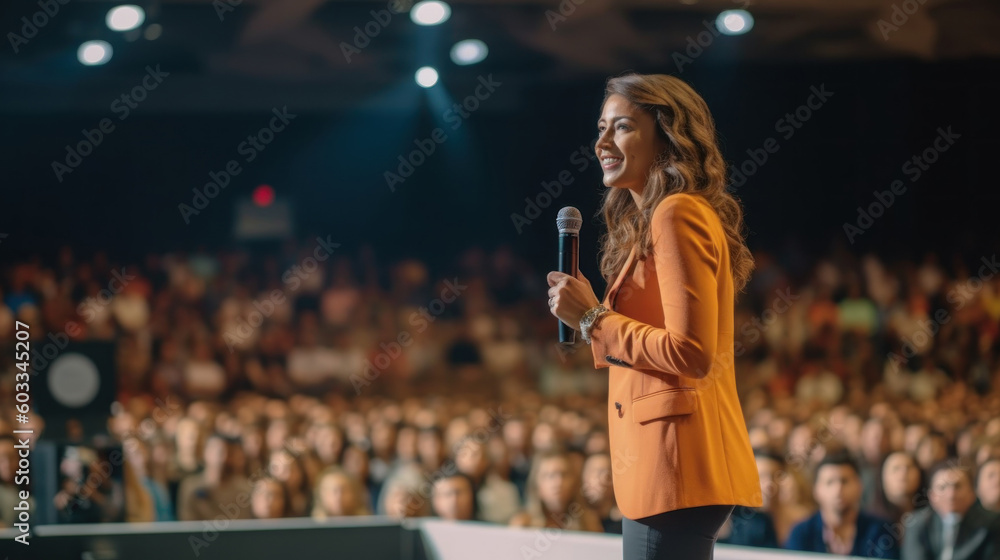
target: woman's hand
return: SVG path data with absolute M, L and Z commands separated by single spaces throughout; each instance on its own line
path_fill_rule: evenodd
M 563 272 L 553 271 L 547 275 L 547 281 L 550 287 L 548 291 L 550 312 L 566 324 L 578 331 L 581 319 L 587 310 L 600 304 L 600 300 L 596 296 L 588 280 L 578 271 L 577 276 L 573 277 Z

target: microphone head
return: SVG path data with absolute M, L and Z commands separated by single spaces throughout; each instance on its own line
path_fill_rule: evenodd
M 579 210 L 572 206 L 568 206 L 559 210 L 556 221 L 558 230 L 560 234 L 571 234 L 578 235 L 582 226 L 582 216 Z

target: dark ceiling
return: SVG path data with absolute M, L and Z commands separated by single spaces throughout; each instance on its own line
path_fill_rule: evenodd
M 137 2 L 147 9 L 146 25 L 161 24 L 163 33 L 155 41 L 142 37 L 142 29 L 125 35 L 111 32 L 103 24 L 104 13 L 118 2 L 70 0 L 64 5 L 48 0 L 60 10 L 25 43 L 0 49 L 0 110 L 10 112 L 105 111 L 108 98 L 132 86 L 150 64 L 171 74 L 171 96 L 148 101 L 146 111 L 241 111 L 273 106 L 277 100 L 318 111 L 363 107 L 410 111 L 415 100 L 397 90 L 399 84 L 411 82 L 414 69 L 427 63 L 439 66 L 444 83 L 465 83 L 489 72 L 505 78 L 505 94 L 493 102 L 491 110 L 515 110 L 524 100 L 518 95 L 526 85 L 563 84 L 619 73 L 625 69 L 683 74 L 693 66 L 710 67 L 746 62 L 800 63 L 806 61 L 910 59 L 928 61 L 1000 56 L 1000 2 L 989 0 L 557 0 L 541 2 L 518 0 L 455 1 L 451 19 L 441 26 L 419 27 L 404 13 L 390 15 L 385 25 L 372 23 L 379 11 L 385 21 L 387 3 L 314 0 L 205 0 Z M 757 19 L 753 31 L 741 37 L 709 36 L 706 30 L 720 10 L 747 6 Z M 463 68 L 451 64 L 446 53 L 455 40 L 480 38 L 492 49 L 485 63 Z M 86 68 L 75 62 L 75 49 L 84 39 L 105 38 L 116 48 L 113 60 L 104 67 Z M 0 29 L 19 34 L 24 21 L 40 10 L 38 0 L 5 0 L 0 8 Z M 378 32 L 358 51 L 345 56 L 345 45 L 364 45 L 356 36 L 365 26 Z

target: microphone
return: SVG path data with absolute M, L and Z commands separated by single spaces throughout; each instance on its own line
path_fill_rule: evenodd
M 561 209 L 558 213 L 556 222 L 559 235 L 558 245 L 559 249 L 559 271 L 576 277 L 578 272 L 579 246 L 579 234 L 582 224 L 582 216 L 579 210 L 574 207 L 568 206 Z M 567 345 L 575 344 L 575 329 L 559 320 L 559 343 Z

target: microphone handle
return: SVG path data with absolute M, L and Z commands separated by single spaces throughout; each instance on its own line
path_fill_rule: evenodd
M 576 277 L 578 270 L 579 246 L 579 236 L 574 234 L 561 233 L 559 236 L 559 271 L 570 275 Z M 558 325 L 559 329 L 559 342 L 562 344 L 570 345 L 575 343 L 575 338 L 576 330 L 560 320 Z

